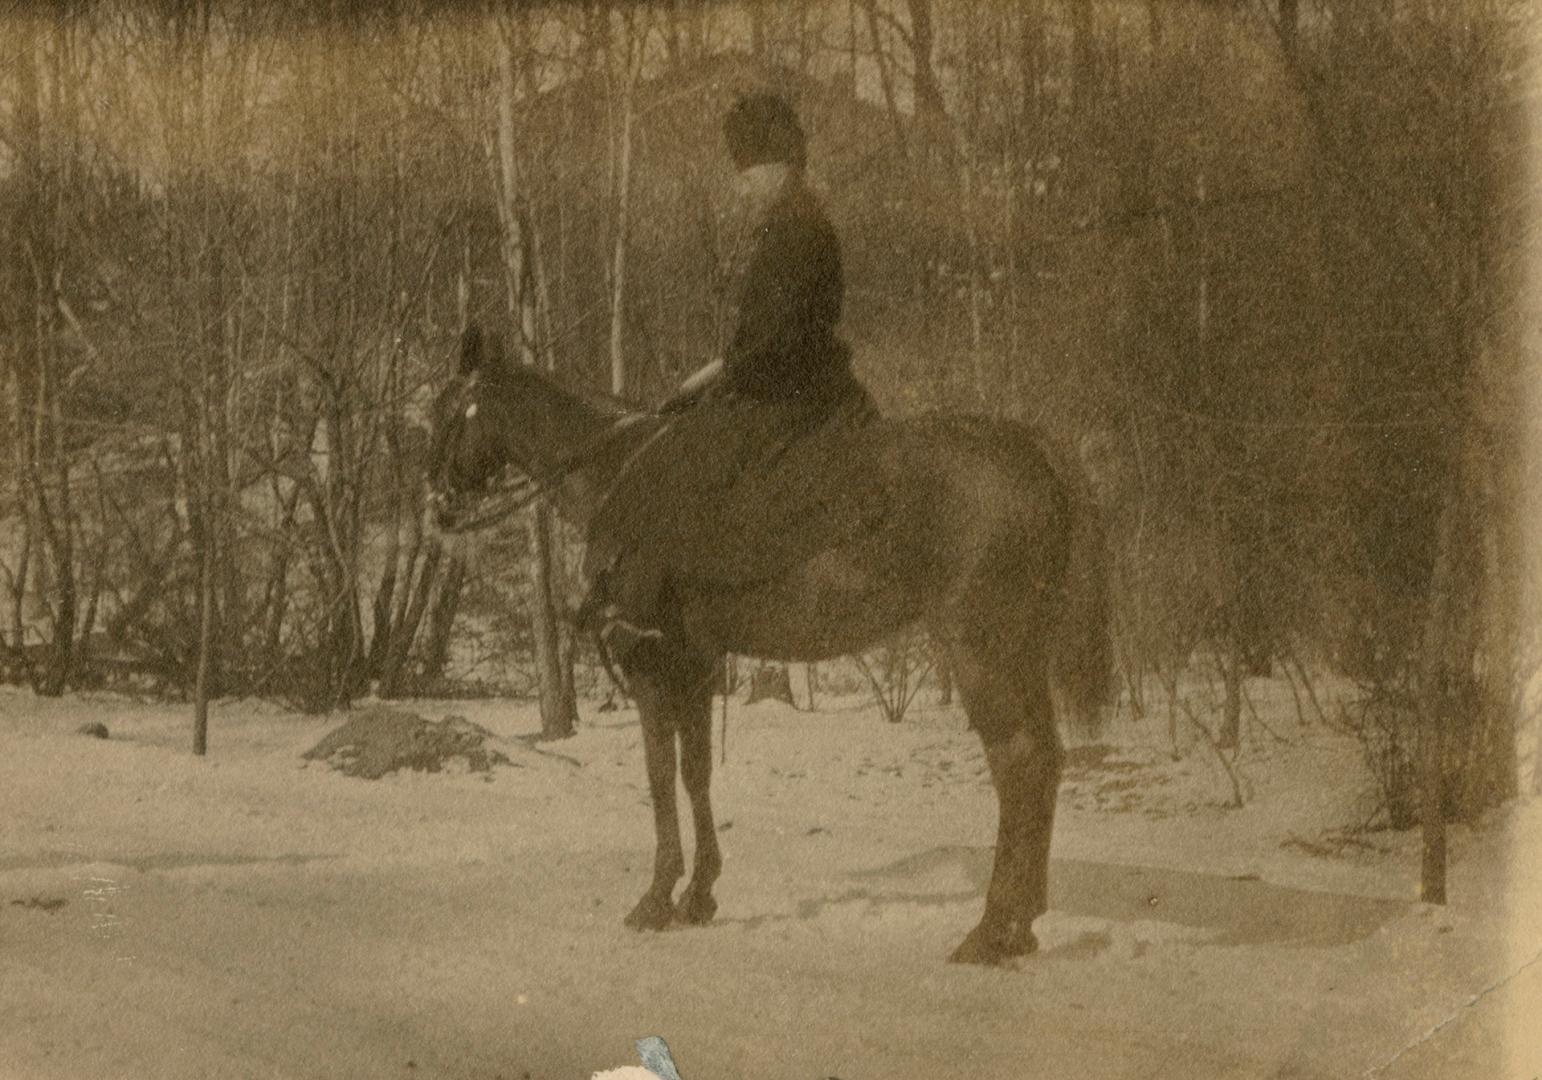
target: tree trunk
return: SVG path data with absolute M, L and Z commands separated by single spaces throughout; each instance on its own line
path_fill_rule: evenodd
M 1166 35 L 1166 28 L 1164 8 L 1164 0 L 1148 0 L 1147 8 L 1148 28 L 1148 42 L 1154 67 L 1158 67 L 1164 50 Z
M 930 129 L 927 136 L 935 148 L 945 143 L 946 112 L 945 103 L 934 65 L 935 34 L 932 17 L 932 0 L 908 0 L 912 54 L 914 75 L 913 79 L 916 114 L 923 126 Z
M 758 3 L 750 3 L 748 7 L 748 15 L 750 22 L 750 48 L 751 56 L 758 61 L 765 57 L 767 50 L 767 38 L 765 20 L 765 5 Z
M 1281 44 L 1288 61 L 1293 64 L 1297 57 L 1299 21 L 1299 0 L 1279 0 L 1279 12 L 1278 21 Z
M 908 155 L 908 145 L 902 112 L 899 107 L 890 60 L 883 43 L 883 36 L 877 10 L 877 0 L 860 0 L 867 18 L 867 27 L 872 46 L 874 59 L 886 108 L 893 130 L 895 144 L 902 158 Z
M 499 83 L 496 114 L 497 173 L 499 182 L 499 212 L 504 234 L 504 256 L 510 313 L 519 329 L 520 362 L 531 365 L 537 361 L 536 335 L 539 286 L 534 273 L 533 242 L 520 196 L 515 154 L 514 108 L 516 93 L 514 38 L 520 16 L 510 15 L 499 28 Z M 528 518 L 531 556 L 529 571 L 531 586 L 530 608 L 538 674 L 543 738 L 559 738 L 571 735 L 576 727 L 577 711 L 571 678 L 563 676 L 564 659 L 571 664 L 571 652 L 562 651 L 558 624 L 553 557 L 554 543 L 550 509 L 542 499 L 533 508 Z
M 207 740 L 211 663 L 214 632 L 213 594 L 214 556 L 212 546 L 207 536 L 200 550 L 199 614 L 199 631 L 196 674 L 194 690 L 194 708 L 192 750 L 195 755 L 203 756 L 207 749 Z
M 451 554 L 449 564 L 441 578 L 429 615 L 428 633 L 424 644 L 422 666 L 422 681 L 425 687 L 431 685 L 441 678 L 447 668 L 455 619 L 458 612 L 465 576 L 465 563 L 459 556 Z
M 634 64 L 633 51 L 641 48 L 633 43 L 630 25 L 624 43 L 623 70 L 620 82 L 621 123 L 614 150 L 616 217 L 610 276 L 611 296 L 609 347 L 611 393 L 624 397 L 629 387 L 624 346 L 628 241 L 630 223 L 633 145 L 634 91 L 641 60 Z
M 218 527 L 213 485 L 214 459 L 211 377 L 208 348 L 199 349 L 197 409 L 197 457 L 199 473 L 196 499 L 200 507 L 201 527 L 197 534 L 199 566 L 199 605 L 192 748 L 196 756 L 206 755 L 211 678 L 216 628 L 214 599 Z
M 1446 773 L 1444 765 L 1445 710 L 1452 673 L 1449 662 L 1454 577 L 1452 561 L 1456 556 L 1453 532 L 1457 526 L 1458 483 L 1453 481 L 1438 519 L 1435 563 L 1430 579 L 1422 648 L 1419 712 L 1419 774 L 1422 835 L 1421 898 L 1434 905 L 1446 903 L 1447 850 L 1445 801 Z
M 540 684 L 540 703 L 543 738 L 553 739 L 570 737 L 576 729 L 577 711 L 571 674 L 564 675 L 564 661 L 571 668 L 571 653 L 562 650 L 553 585 L 553 527 L 550 508 L 544 500 L 535 506 L 529 518 L 529 525 L 533 554 L 531 569 L 532 603 L 532 630 L 536 645 L 536 655 Z
M 1239 746 L 1243 688 L 1245 669 L 1242 646 L 1234 630 L 1224 645 L 1225 652 L 1222 658 L 1222 669 L 1224 689 L 1222 724 L 1217 740 L 1219 747 L 1226 750 L 1234 750 Z
M 985 352 L 985 281 L 987 258 L 980 220 L 985 202 L 979 196 L 979 165 L 975 134 L 972 130 L 966 134 L 964 150 L 960 162 L 960 177 L 966 223 L 966 241 L 968 249 L 968 280 L 967 297 L 970 338 L 969 352 L 972 378 L 972 392 L 978 408 L 994 413 L 1000 408 L 1000 395 L 992 393 Z
M 50 696 L 63 695 L 72 674 L 79 607 L 78 580 L 75 562 L 75 538 L 77 519 L 72 496 L 73 483 L 63 439 L 65 420 L 61 404 L 61 391 L 56 385 L 58 362 L 51 349 L 44 361 L 44 380 L 49 418 L 49 438 L 48 451 L 53 467 L 56 500 L 52 507 L 43 503 L 44 531 L 53 572 L 55 598 L 49 660 L 40 693 Z M 49 293 L 56 308 L 57 297 Z
M 65 265 L 66 224 L 61 217 L 66 176 L 55 161 L 75 150 L 68 103 L 60 109 L 66 119 L 57 123 L 45 109 L 67 95 L 63 31 L 56 22 L 51 43 L 32 26 L 13 20 L 16 43 L 19 217 L 15 247 L 7 256 L 19 267 L 16 280 L 22 300 L 15 313 L 20 332 L 13 356 L 20 403 L 14 451 L 18 467 L 18 492 L 29 532 L 36 542 L 37 595 L 50 616 L 42 671 L 29 671 L 36 692 L 53 697 L 63 693 L 71 673 L 78 608 L 74 545 L 77 524 L 70 494 L 71 480 L 65 444 L 59 350 L 60 291 Z
M 443 549 L 437 541 L 430 541 L 416 580 L 409 589 L 404 588 L 405 607 L 393 626 L 390 636 L 390 646 L 386 652 L 379 678 L 379 695 L 383 698 L 400 697 L 404 692 L 412 642 L 428 608 Z
M 381 578 L 377 585 L 372 605 L 371 633 L 366 662 L 369 677 L 376 679 L 380 678 L 385 657 L 389 651 L 395 627 L 391 616 L 395 606 L 394 602 L 402 553 L 401 533 L 404 498 L 401 480 L 398 475 L 391 496 L 384 552 L 381 560 L 383 567 Z M 399 469 L 400 455 L 398 450 L 392 456 Z M 412 566 L 409 561 L 407 568 L 409 578 Z
M 1072 111 L 1077 118 L 1084 121 L 1090 113 L 1097 91 L 1095 83 L 1097 79 L 1096 50 L 1094 36 L 1093 0 L 1069 0 L 1071 8 L 1072 40 Z M 1159 27 L 1161 23 L 1154 21 L 1152 27 Z

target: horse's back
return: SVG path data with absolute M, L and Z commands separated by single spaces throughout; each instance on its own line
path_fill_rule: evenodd
M 1042 439 L 1025 425 L 983 417 L 933 416 L 881 420 L 816 447 L 792 448 L 774 473 L 754 481 L 763 487 L 740 511 L 757 519 L 729 530 L 741 540 L 743 563 L 730 570 L 758 569 L 759 577 L 699 577 L 682 582 L 703 591 L 694 618 L 709 635 L 737 653 L 804 661 L 861 650 L 908 623 L 925 622 L 944 634 L 966 625 L 988 635 L 1020 640 L 1026 603 L 1038 594 L 1050 600 L 1063 579 L 1069 531 L 1067 494 Z M 1040 626 L 1043 612 L 1030 615 Z
M 970 415 L 881 418 L 864 408 L 836 409 L 789 435 L 787 410 L 727 401 L 686 416 L 665 428 L 625 471 L 591 531 L 590 571 L 607 563 L 609 551 L 640 549 L 666 559 L 673 580 L 698 587 L 747 588 L 776 581 L 824 554 L 839 551 L 879 552 L 896 573 L 937 575 L 987 542 L 1000 546 L 1008 533 L 1041 544 L 1064 509 L 1057 477 L 1036 431 L 1013 421 Z
M 1057 465 L 1047 441 L 1035 428 L 1007 419 L 964 414 L 931 416 L 895 421 L 880 454 L 886 478 L 907 493 L 900 517 L 930 534 L 928 546 L 940 572 L 968 573 L 973 565 L 994 576 L 1053 575 L 1064 553 L 1073 510 L 1063 468 Z M 987 559 L 1003 564 L 999 567 L 985 565 Z
M 1005 420 L 962 415 L 872 420 L 861 424 L 828 426 L 779 450 L 771 459 L 746 467 L 722 502 L 715 519 L 718 538 L 695 567 L 697 579 L 728 585 L 764 582 L 791 571 L 821 554 L 848 549 L 881 552 L 907 569 L 935 573 L 968 558 L 981 543 L 1002 544 L 1012 538 L 1052 547 L 1067 510 L 1063 486 L 1041 438 L 1030 427 Z

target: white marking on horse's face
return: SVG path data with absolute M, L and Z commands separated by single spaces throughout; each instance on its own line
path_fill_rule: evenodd
M 470 420 L 475 418 L 478 412 L 478 405 L 476 402 L 472 402 L 466 409 L 465 414 L 465 419 Z

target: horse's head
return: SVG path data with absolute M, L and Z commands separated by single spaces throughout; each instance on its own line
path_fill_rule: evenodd
M 580 526 L 633 448 L 655 430 L 657 422 L 631 412 L 620 400 L 567 387 L 532 366 L 509 362 L 498 334 L 485 337 L 474 325 L 463 334 L 459 370 L 434 403 L 429 464 L 429 503 L 439 528 L 453 533 L 480 527 L 529 502 L 539 492 L 551 493 L 559 511 Z
M 450 532 L 465 528 L 477 507 L 509 469 L 528 470 L 530 463 L 515 459 L 517 448 L 506 401 L 515 372 L 507 360 L 500 336 L 485 337 L 474 324 L 463 334 L 458 372 L 436 398 L 431 417 L 432 434 L 428 464 L 429 505 L 438 526 Z

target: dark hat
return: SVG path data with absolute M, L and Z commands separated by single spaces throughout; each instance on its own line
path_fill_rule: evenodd
M 736 168 L 741 171 L 756 165 L 770 163 L 786 163 L 801 168 L 806 164 L 806 137 L 794 110 L 781 96 L 771 93 L 757 93 L 742 97 L 732 106 L 724 120 L 724 133 L 730 155 Z

